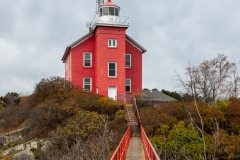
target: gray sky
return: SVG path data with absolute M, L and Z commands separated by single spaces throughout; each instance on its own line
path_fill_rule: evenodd
M 143 56 L 143 88 L 154 88 L 172 90 L 176 90 L 177 83 L 174 77 L 174 69 L 184 74 L 184 69 L 190 61 L 197 65 L 204 60 L 208 60 L 216 57 L 218 53 L 227 55 L 231 61 L 235 58 L 238 62 L 240 58 L 240 0 L 157 0 L 145 1 L 133 0 L 129 1 L 125 0 L 113 0 L 113 2 L 121 7 L 121 16 L 129 16 L 131 24 L 126 33 L 148 50 Z M 43 78 L 48 78 L 52 76 L 64 76 L 64 66 L 61 60 L 63 54 L 67 46 L 79 38 L 89 32 L 85 26 L 86 22 L 91 22 L 95 14 L 96 0 L 43 0 L 39 1 L 33 0 L 0 0 L 0 95 L 4 96 L 8 92 L 16 92 L 26 94 L 31 94 L 35 85 Z

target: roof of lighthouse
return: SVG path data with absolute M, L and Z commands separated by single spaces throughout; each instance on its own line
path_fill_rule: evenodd
M 103 6 L 118 6 L 112 2 L 110 1 L 112 0 L 108 0 L 107 2 L 102 5 Z
M 63 56 L 62 59 L 63 63 L 65 61 L 68 55 L 72 48 L 74 48 L 88 39 L 94 35 L 94 31 L 92 31 L 90 32 L 77 40 L 71 44 L 67 47 Z M 130 37 L 131 36 L 126 35 L 126 41 L 127 41 L 141 52 L 144 53 L 147 51 L 147 50 L 134 40 Z

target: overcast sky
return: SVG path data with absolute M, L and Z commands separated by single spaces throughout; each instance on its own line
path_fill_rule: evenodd
M 121 7 L 121 16 L 129 16 L 131 24 L 126 33 L 148 50 L 143 56 L 143 88 L 153 88 L 164 89 L 173 91 L 176 90 L 177 83 L 174 77 L 175 74 L 174 69 L 184 74 L 184 69 L 190 61 L 197 65 L 204 60 L 208 60 L 216 57 L 218 53 L 227 55 L 231 62 L 234 57 L 238 62 L 240 59 L 240 0 L 154 0 L 148 1 L 130 0 L 113 0 L 113 2 Z M 0 95 L 4 96 L 8 92 L 16 92 L 26 94 L 31 94 L 35 85 L 43 78 L 48 78 L 52 76 L 64 76 L 64 66 L 61 60 L 63 54 L 67 46 L 79 38 L 89 32 L 85 25 L 87 22 L 91 22 L 95 15 L 96 5 L 96 0 L 7 0 L 0 0 Z

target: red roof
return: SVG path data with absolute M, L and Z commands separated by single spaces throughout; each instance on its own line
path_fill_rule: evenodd
M 118 6 L 112 2 L 110 1 L 112 0 L 109 0 L 104 4 L 101 6 Z

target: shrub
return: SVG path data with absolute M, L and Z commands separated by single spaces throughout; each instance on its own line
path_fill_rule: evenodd
M 69 91 L 73 90 L 74 88 L 74 87 L 71 82 L 67 81 L 63 78 L 59 77 L 52 77 L 48 79 L 42 79 L 37 85 L 36 83 L 35 89 L 33 94 L 37 105 L 43 102 L 48 99 L 58 99 L 59 102 L 66 99 L 69 95 L 68 96 Z
M 16 106 L 14 107 L 7 107 L 0 110 L 0 131 L 1 133 L 10 131 L 18 127 L 27 119 L 30 111 L 29 112 L 29 108 L 25 107 Z
M 4 107 L 8 107 L 8 106 L 12 107 L 13 106 L 18 106 L 18 105 L 20 102 L 20 98 L 18 93 L 12 92 L 10 92 L 6 94 L 3 98 L 3 99 L 2 103 Z
M 55 130 L 58 125 L 62 124 L 64 120 L 65 120 L 71 116 L 73 116 L 73 112 L 71 112 L 71 109 L 69 110 L 68 111 L 69 107 L 65 106 L 61 106 L 60 104 L 53 100 L 50 100 L 37 106 L 31 111 L 29 116 L 28 125 L 31 125 L 31 127 L 28 135 L 32 137 L 43 137 L 47 136 L 50 131 Z

